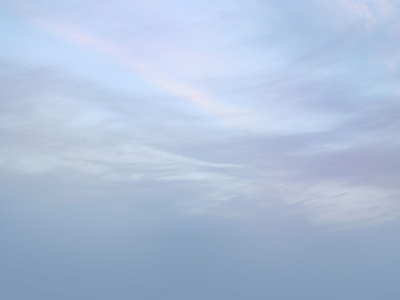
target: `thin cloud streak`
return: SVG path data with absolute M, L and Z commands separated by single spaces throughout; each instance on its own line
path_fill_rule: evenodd
M 255 112 L 232 105 L 222 101 L 213 96 L 179 81 L 173 80 L 171 76 L 135 58 L 127 48 L 108 40 L 96 36 L 85 31 L 81 28 L 69 25 L 59 25 L 38 19 L 33 19 L 33 23 L 69 39 L 74 42 L 90 47 L 91 49 L 105 54 L 124 66 L 142 75 L 157 87 L 168 93 L 172 96 L 178 97 L 193 103 L 207 113 L 217 117 L 224 125 L 238 127 L 247 130 L 260 130 L 259 125 L 253 121 L 261 118 Z

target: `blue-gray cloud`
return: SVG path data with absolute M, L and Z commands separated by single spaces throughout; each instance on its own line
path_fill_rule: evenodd
M 293 3 L 289 8 L 275 1 L 228 4 L 224 2 L 189 4 L 162 2 L 156 7 L 140 2 L 135 3 L 135 10 L 130 10 L 133 4 L 122 1 L 112 6 L 101 2 L 93 10 L 83 3 L 54 6 L 44 2 L 8 6 L 7 10 L 35 29 L 35 34 L 59 52 L 61 39 L 71 54 L 42 56 L 42 45 L 32 43 L 31 66 L 16 67 L 16 61 L 27 64 L 17 51 L 3 74 L 3 138 L 2 165 L 9 172 L 37 173 L 67 170 L 96 177 L 98 180 L 176 182 L 181 187 L 188 186 L 199 196 L 192 206 L 194 212 L 227 204 L 230 200 L 262 204 L 276 198 L 289 202 L 303 203 L 313 216 L 324 221 L 319 211 L 332 210 L 334 217 L 325 219 L 330 222 L 387 219 L 397 216 L 398 142 L 397 66 L 396 37 L 396 4 L 389 1 L 355 2 L 349 1 Z M 99 63 L 96 76 L 80 67 L 82 59 L 88 58 L 86 50 L 96 55 L 91 64 Z M 26 30 L 7 19 L 10 29 L 26 43 Z M 110 64 L 118 64 L 137 75 L 129 78 L 135 85 L 127 90 L 128 77 Z M 113 76 L 106 76 L 109 68 L 120 80 L 110 84 Z M 299 187 L 304 195 L 293 200 Z M 361 214 L 348 214 L 354 209 Z M 311 196 L 313 205 L 307 203 Z M 315 16 L 315 8 L 321 13 Z M 76 75 L 79 79 L 67 79 Z
M 77 1 L 15 0 L 0 2 L 0 266 L 0 297 L 11 299 L 310 299 L 399 299 L 398 249 L 400 156 L 399 55 L 399 5 L 395 0 L 274 1 Z

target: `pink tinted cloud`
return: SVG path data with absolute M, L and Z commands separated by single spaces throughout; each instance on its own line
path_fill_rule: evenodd
M 200 108 L 205 112 L 216 117 L 225 125 L 239 127 L 243 129 L 255 129 L 254 117 L 258 118 L 255 113 L 246 109 L 229 104 L 205 92 L 187 84 L 184 82 L 173 79 L 169 74 L 158 68 L 143 62 L 137 58 L 125 47 L 112 41 L 97 36 L 79 27 L 71 25 L 62 25 L 38 19 L 34 19 L 34 23 L 74 42 L 85 46 L 97 52 L 104 54 L 120 64 L 138 73 L 152 83 L 158 88 L 169 94 L 186 100 L 194 104 Z

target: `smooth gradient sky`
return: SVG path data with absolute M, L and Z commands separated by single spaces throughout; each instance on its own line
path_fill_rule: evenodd
M 79 299 L 198 300 L 202 299 L 357 300 L 399 300 L 400 295 L 400 3 L 396 0 L 346 0 L 264 1 L 102 0 L 0 0 L 0 298 L 10 300 Z

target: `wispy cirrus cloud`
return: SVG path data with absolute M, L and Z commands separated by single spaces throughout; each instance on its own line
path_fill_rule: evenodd
M 398 190 L 395 183 L 399 176 L 396 163 L 390 167 L 389 159 L 397 161 L 398 139 L 398 68 L 395 32 L 396 2 L 350 1 L 292 3 L 289 8 L 277 1 L 242 3 L 225 6 L 226 2 L 190 5 L 174 5 L 167 1 L 160 4 L 169 14 L 160 14 L 160 9 L 137 2 L 141 15 L 126 1 L 108 10 L 106 3 L 101 2 L 94 12 L 85 10 L 85 5 L 74 2 L 72 10 L 39 5 L 24 9 L 23 19 L 35 24 L 35 34 L 61 42 L 63 46 L 77 45 L 69 59 L 78 62 L 71 67 L 61 61 L 59 73 L 72 76 L 84 61 L 81 51 L 120 66 L 150 83 L 151 88 L 143 89 L 138 84 L 121 98 L 118 84 L 108 91 L 92 91 L 83 80 L 74 92 L 68 91 L 71 83 L 62 79 L 58 82 L 30 78 L 24 95 L 25 103 L 4 115 L 4 135 L 10 145 L 3 148 L 3 165 L 18 172 L 44 172 L 66 170 L 107 181 L 136 183 L 140 181 L 167 182 L 200 195 L 190 210 L 205 213 L 237 205 L 236 209 L 273 202 L 277 199 L 305 210 L 312 220 L 333 224 L 366 223 L 396 218 Z M 19 83 L 13 89 L 24 90 Z M 161 93 L 148 93 L 153 88 Z M 226 200 L 213 202 L 213 198 Z
M 140 109 L 132 109 L 132 103 L 112 108 L 104 100 L 104 92 L 88 85 L 77 84 L 72 80 L 66 79 L 49 70 L 27 72 L 22 69 L 13 75 L 3 76 L 3 83 L 12 89 L 3 89 L 2 96 L 8 100 L 0 102 L 2 109 L 0 126 L 2 145 L 0 149 L 0 167 L 3 173 L 32 175 L 39 174 L 69 174 L 65 178 L 77 177 L 94 182 L 94 189 L 101 187 L 104 182 L 130 184 L 134 186 L 161 186 L 166 184 L 177 189 L 179 185 L 187 186 L 191 201 L 176 199 L 185 209 L 198 213 L 211 213 L 218 207 L 234 198 L 249 197 L 254 191 L 254 182 L 245 176 L 246 166 L 234 162 L 230 163 L 215 162 L 168 151 L 166 145 L 177 140 L 174 135 L 168 133 L 168 118 L 172 116 L 166 111 L 155 112 L 141 100 L 130 99 L 138 104 Z M 142 118 L 138 126 L 139 118 L 149 113 L 157 113 L 165 130 L 163 138 L 154 140 L 156 132 L 151 129 L 152 119 L 146 120 Z M 179 136 L 181 138 L 188 134 L 182 131 Z M 188 123 L 182 115 L 182 124 Z M 114 95 L 115 104 L 119 101 Z M 23 90 L 22 96 L 18 91 Z M 120 101 L 124 103 L 124 97 Z
M 217 117 L 224 124 L 228 126 L 236 126 L 240 128 L 260 130 L 259 124 L 254 123 L 255 119 L 262 118 L 257 113 L 233 104 L 229 104 L 209 94 L 182 81 L 174 80 L 170 74 L 166 73 L 154 66 L 147 64 L 134 56 L 130 50 L 112 41 L 107 40 L 96 36 L 76 26 L 66 25 L 59 25 L 36 19 L 33 22 L 39 25 L 69 39 L 74 42 L 90 47 L 93 50 L 105 54 L 124 66 L 129 68 L 133 71 L 138 73 L 153 84 L 157 88 L 162 90 L 175 97 L 189 101 L 199 107 L 205 112 Z
M 396 0 L 204 0 L 198 1 L 176 0 L 3 0 L 0 7 L 0 299 L 218 299 L 398 299 L 400 196 L 400 63 L 400 2 Z

